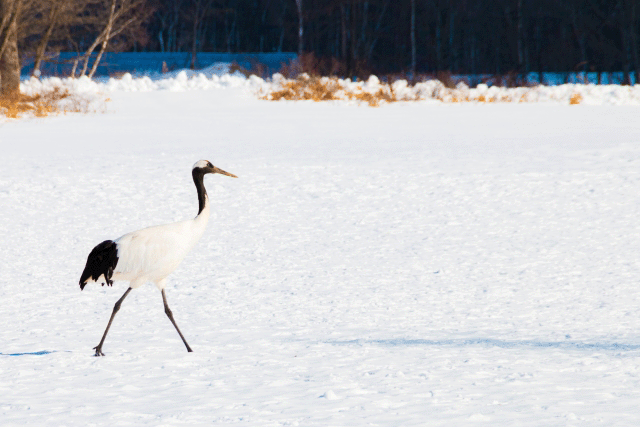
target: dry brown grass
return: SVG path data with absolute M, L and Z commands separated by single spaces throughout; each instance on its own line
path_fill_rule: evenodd
M 389 103 L 398 101 L 391 87 L 387 85 L 384 86 L 374 93 L 368 92 L 361 89 L 350 90 L 342 86 L 337 78 L 331 78 L 311 77 L 302 75 L 294 80 L 288 80 L 282 83 L 280 89 L 261 96 L 261 98 L 274 101 L 283 100 L 310 100 L 318 102 L 322 101 L 343 100 L 345 99 L 365 102 L 370 106 L 376 107 L 383 103 Z
M 390 103 L 399 101 L 396 96 L 391 87 L 380 88 L 376 93 L 372 93 L 361 90 L 354 92 L 347 92 L 346 94 L 349 99 L 365 102 L 370 106 L 374 107 L 378 107 L 381 102 Z
M 583 98 L 579 93 L 575 93 L 571 95 L 569 102 L 570 105 L 576 105 L 580 104 L 583 100 Z
M 325 79 L 314 77 L 298 77 L 297 79 L 284 82 L 281 89 L 273 92 L 262 98 L 276 101 L 279 100 L 302 100 L 325 101 L 343 99 L 336 94 L 342 89 L 336 79 Z
M 61 113 L 76 112 L 89 112 L 89 101 L 74 96 L 66 89 L 56 88 L 31 95 L 17 93 L 6 96 L 0 96 L 0 115 L 4 115 L 8 118 L 14 119 L 30 115 L 37 117 L 44 117 Z

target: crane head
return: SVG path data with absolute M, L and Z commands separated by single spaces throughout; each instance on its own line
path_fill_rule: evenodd
M 204 174 L 210 173 L 213 174 L 217 173 L 235 178 L 237 178 L 237 176 L 214 166 L 209 161 L 205 160 L 200 160 L 193 165 L 193 170 L 200 170 Z

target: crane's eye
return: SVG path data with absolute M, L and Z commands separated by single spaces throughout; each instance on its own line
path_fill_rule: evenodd
M 209 168 L 213 168 L 213 165 L 209 162 L 208 161 L 208 166 Z

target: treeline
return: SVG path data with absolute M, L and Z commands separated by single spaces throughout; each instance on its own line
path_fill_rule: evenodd
M 625 82 L 640 81 L 639 39 L 640 35 L 639 0 L 277 0 L 0 0 L 0 93 L 8 83 L 14 88 L 21 59 L 34 60 L 36 74 L 40 63 L 60 51 L 77 52 L 73 75 L 92 74 L 102 51 L 125 51 L 192 52 L 194 66 L 197 52 L 298 52 L 305 61 L 304 66 L 322 74 L 364 77 L 369 74 L 410 73 L 516 74 L 532 72 L 623 71 Z
M 640 68 L 638 39 L 640 35 L 639 14 L 640 0 L 323 0 L 156 0 L 156 9 L 148 24 L 149 42 L 143 49 L 157 51 L 276 52 L 283 51 L 312 52 L 320 60 L 321 71 L 352 75 L 401 72 L 434 73 L 441 71 L 470 74 L 486 73 L 495 74 L 558 71 L 624 71 L 628 82 L 630 73 L 635 72 L 637 79 Z
M 0 95 L 12 96 L 19 92 L 19 86 L 21 62 L 27 58 L 34 60 L 33 74 L 38 75 L 41 64 L 56 52 L 69 51 L 78 53 L 73 60 L 72 75 L 93 75 L 103 53 L 109 49 L 118 50 L 128 50 L 139 41 L 145 43 L 148 31 L 145 27 L 154 11 L 149 0 L 0 0 Z

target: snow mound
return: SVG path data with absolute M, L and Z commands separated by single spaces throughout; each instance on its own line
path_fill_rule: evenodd
M 447 88 L 439 80 L 430 80 L 411 85 L 405 80 L 398 80 L 390 84 L 382 82 L 376 76 L 372 76 L 366 81 L 352 81 L 348 79 L 330 78 L 324 77 L 315 79 L 303 74 L 296 80 L 287 79 L 277 73 L 270 81 L 262 85 L 261 97 L 269 100 L 288 99 L 341 100 L 358 102 L 372 99 L 363 95 L 377 96 L 377 102 L 368 104 L 375 105 L 391 102 L 406 101 L 438 101 L 446 103 L 468 102 L 475 103 L 499 103 L 546 102 L 566 104 L 581 104 L 600 105 L 604 104 L 621 105 L 640 105 L 640 85 L 630 86 L 582 84 L 565 84 L 557 86 L 539 86 L 510 88 L 480 84 L 475 88 L 470 88 L 462 81 L 454 88 Z M 332 97 L 299 96 L 294 92 L 298 89 L 307 93 L 314 85 L 323 89 L 332 88 Z M 282 96 L 288 93 L 290 97 Z
M 436 101 L 446 103 L 468 102 L 473 103 L 509 103 L 536 102 L 570 104 L 607 105 L 640 105 L 640 85 L 631 86 L 582 84 L 566 84 L 555 86 L 539 86 L 510 88 L 480 84 L 474 89 L 461 82 L 454 88 L 447 88 L 439 80 L 431 80 L 410 85 L 406 80 L 398 80 L 390 84 L 383 82 L 376 76 L 372 76 L 365 81 L 323 77 L 315 80 L 325 84 L 331 83 L 335 91 L 330 98 L 332 102 L 343 102 L 360 104 L 366 100 L 372 105 L 371 96 L 378 96 L 381 104 L 400 101 Z M 41 79 L 32 78 L 21 82 L 21 90 L 25 93 L 33 93 L 47 88 L 60 87 L 74 93 L 91 94 L 102 94 L 119 91 L 128 92 L 209 90 L 232 88 L 243 88 L 267 100 L 288 99 L 272 96 L 280 91 L 289 90 L 296 82 L 309 81 L 310 77 L 305 75 L 293 80 L 276 73 L 269 81 L 256 76 L 247 77 L 238 71 L 230 73 L 230 63 L 218 63 L 201 70 L 180 70 L 169 73 L 135 77 L 128 73 L 116 78 L 90 80 L 86 77 L 76 78 L 61 78 L 53 77 Z
M 258 86 L 264 83 L 263 79 L 253 76 L 248 78 L 238 71 L 230 74 L 230 63 L 216 63 L 209 67 L 196 71 L 183 69 L 168 73 L 136 77 L 128 72 L 117 78 L 99 79 L 92 80 L 87 77 L 73 78 L 64 78 L 52 77 L 40 79 L 32 78 L 21 82 L 21 90 L 25 93 L 33 93 L 48 88 L 59 87 L 75 93 L 106 93 L 118 91 L 133 92 L 146 92 L 160 90 L 178 91 L 201 90 Z

